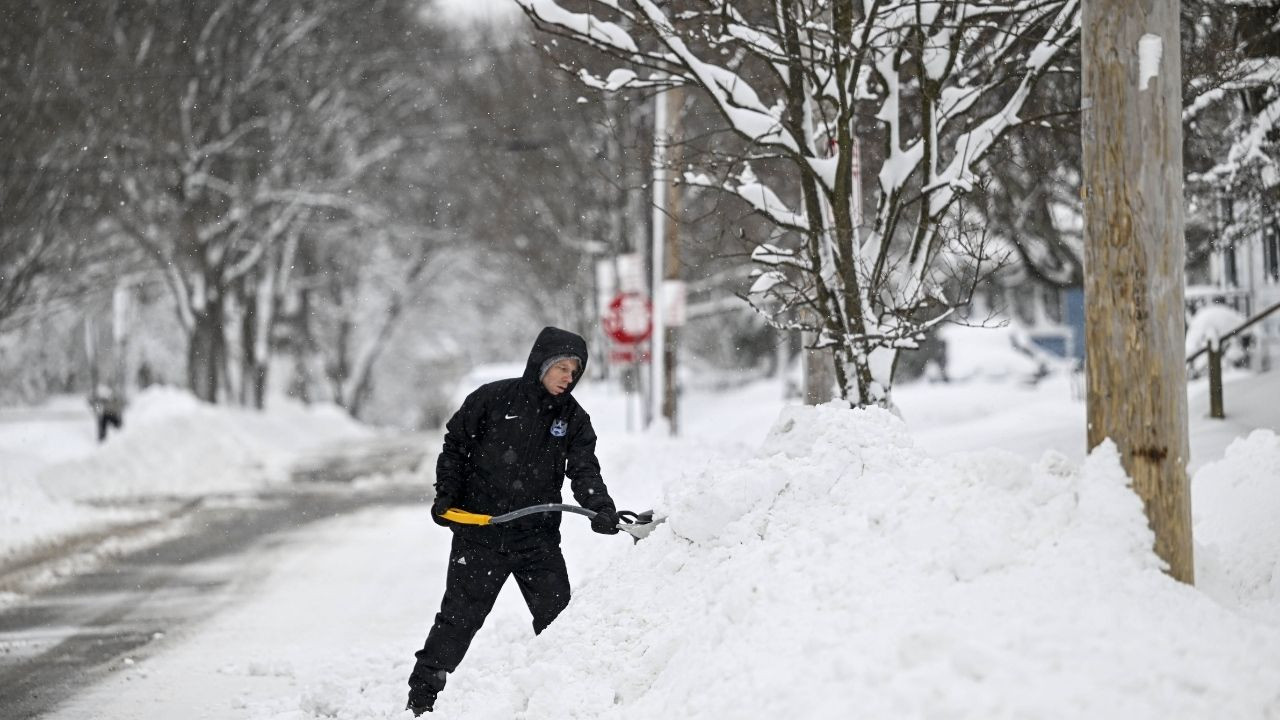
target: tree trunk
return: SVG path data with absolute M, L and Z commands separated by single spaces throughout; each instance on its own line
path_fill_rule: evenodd
M 264 361 L 258 361 L 255 364 L 250 375 L 246 376 L 246 382 L 250 383 L 252 395 L 251 399 L 253 407 L 258 410 L 263 410 L 265 407 L 265 391 L 268 379 L 268 364 Z
M 263 324 L 271 322 L 265 315 L 271 308 L 263 308 L 257 295 L 248 291 L 244 295 L 244 308 L 241 320 L 241 377 L 240 404 L 261 410 L 265 407 L 265 390 L 268 374 L 268 359 L 263 352 L 264 348 L 260 338 Z
M 833 361 L 833 354 L 830 349 L 808 350 L 816 338 L 812 333 L 806 332 L 803 345 L 804 389 L 805 401 L 806 405 L 819 405 L 833 400 L 836 383 Z
M 239 403 L 243 406 L 249 406 L 251 402 L 252 384 L 255 364 L 253 338 L 257 315 L 256 300 L 242 289 L 240 293 L 242 300 L 242 308 L 240 322 L 240 372 Z
M 195 322 L 189 339 L 188 354 L 188 386 L 196 397 L 206 402 L 215 403 L 218 399 L 222 371 L 226 353 L 223 331 L 222 307 L 220 303 L 210 302 L 203 312 L 195 314 Z
M 1179 24 L 1179 3 L 1147 0 L 1087 0 L 1083 6 L 1083 171 L 1086 254 L 1086 360 L 1089 448 L 1110 437 L 1116 444 L 1156 537 L 1155 548 L 1174 578 L 1189 583 L 1194 581 L 1187 462 L 1189 458 L 1184 354 L 1183 267 L 1184 258 Z
M 348 379 L 351 374 L 351 362 L 350 358 L 353 329 L 352 321 L 345 317 L 339 320 L 336 333 L 336 341 L 334 347 L 336 355 L 326 366 L 326 372 L 332 389 L 333 401 L 343 407 L 354 417 L 354 412 L 350 406 L 351 400 L 347 394 Z

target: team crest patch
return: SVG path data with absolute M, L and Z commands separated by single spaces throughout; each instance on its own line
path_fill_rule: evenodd
M 567 422 L 562 419 L 557 419 L 552 424 L 550 430 L 550 435 L 557 437 L 564 437 L 567 432 Z

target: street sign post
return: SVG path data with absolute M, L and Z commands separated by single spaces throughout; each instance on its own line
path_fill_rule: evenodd
M 627 396 L 627 428 L 631 430 L 631 400 L 635 393 L 639 364 L 649 360 L 647 342 L 653 331 L 653 309 L 649 297 L 639 292 L 623 290 L 617 293 L 606 306 L 602 320 L 602 328 L 611 341 L 609 357 L 611 362 L 623 367 L 623 381 Z
M 638 292 L 623 292 L 617 294 L 609 304 L 602 322 L 605 331 L 616 343 L 624 345 L 635 345 L 648 339 L 653 330 L 653 312 L 651 303 L 648 298 Z
M 649 355 L 645 346 L 641 344 L 613 344 L 610 349 L 610 361 L 615 364 L 625 365 L 649 362 Z

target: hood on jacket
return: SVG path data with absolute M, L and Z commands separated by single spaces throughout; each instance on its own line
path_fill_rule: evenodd
M 581 336 L 566 330 L 548 326 L 542 329 L 533 345 L 522 377 L 541 386 L 540 368 L 545 361 L 556 356 L 573 355 L 581 358 L 581 365 L 573 380 L 566 390 L 566 395 L 571 392 L 585 372 L 588 359 L 587 344 Z

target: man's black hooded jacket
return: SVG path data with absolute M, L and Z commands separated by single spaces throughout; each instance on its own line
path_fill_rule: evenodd
M 438 497 L 449 498 L 452 506 L 473 513 L 497 515 L 531 505 L 562 502 L 561 490 L 567 474 L 577 503 L 591 510 L 615 509 L 601 475 L 595 452 L 597 438 L 588 415 L 570 394 L 587 366 L 588 355 L 585 340 L 577 334 L 548 326 L 540 332 L 530 353 L 523 376 L 485 384 L 471 393 L 447 424 L 443 448 L 436 465 L 436 490 Z M 517 548 L 530 542 L 558 541 L 560 513 L 542 513 L 494 526 L 450 525 L 456 533 L 481 544 Z M 568 389 L 557 397 L 545 389 L 539 375 L 544 361 L 564 354 L 580 357 L 581 365 Z

